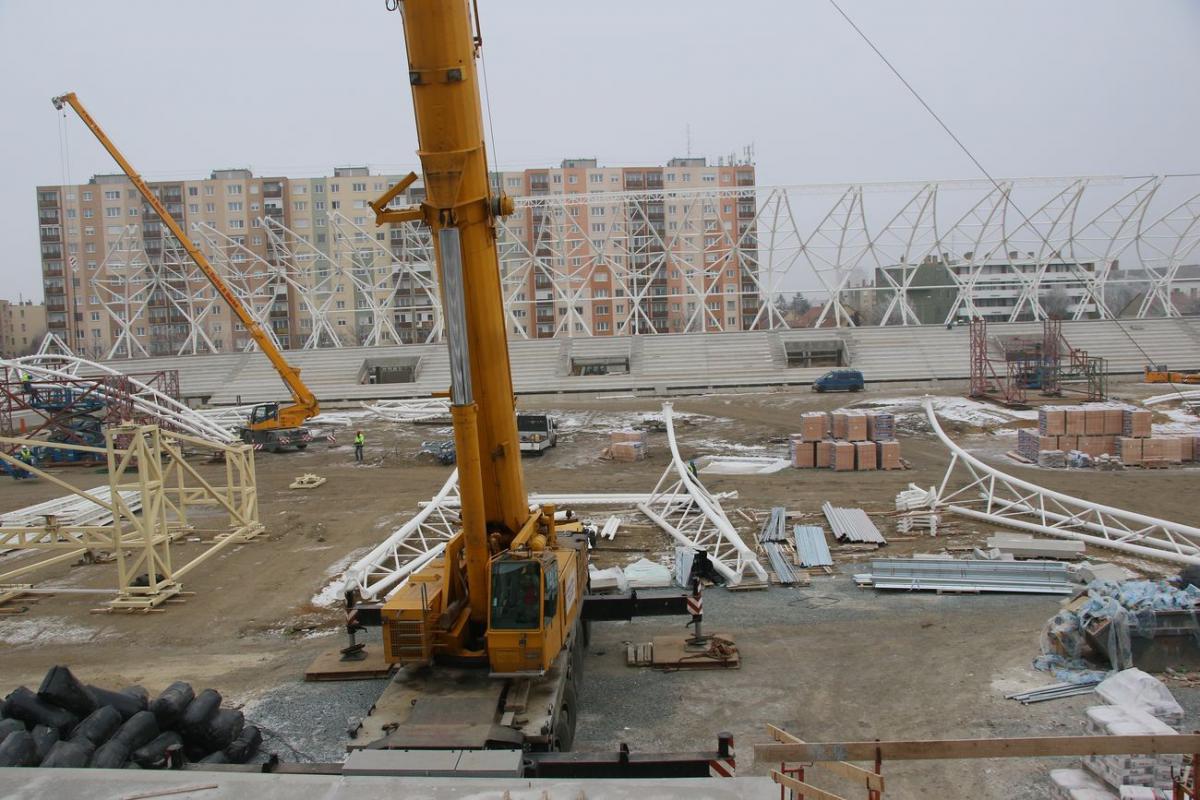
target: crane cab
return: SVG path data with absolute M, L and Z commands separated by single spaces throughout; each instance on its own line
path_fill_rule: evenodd
M 252 408 L 247 424 L 240 428 L 240 436 L 243 442 L 254 445 L 273 453 L 291 447 L 301 451 L 306 448 L 312 437 L 310 432 L 306 427 L 288 426 L 281 418 L 281 404 L 277 402 L 257 404 Z
M 528 553 L 503 553 L 492 559 L 489 577 L 489 621 L 487 633 L 487 647 L 492 674 L 508 676 L 545 673 L 563 649 L 578 619 L 585 578 L 583 562 L 579 549 L 561 546 L 552 550 Z

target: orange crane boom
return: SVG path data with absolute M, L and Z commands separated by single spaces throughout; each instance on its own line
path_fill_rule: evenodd
M 151 206 L 162 221 L 228 305 L 276 370 L 292 395 L 291 405 L 277 407 L 275 414 L 252 416 L 249 430 L 256 431 L 297 428 L 320 412 L 319 404 L 314 394 L 300 378 L 300 370 L 288 363 L 274 342 L 188 236 L 137 172 L 85 108 L 74 92 L 51 98 L 55 108 L 60 110 L 69 105 L 121 168 L 147 204 Z

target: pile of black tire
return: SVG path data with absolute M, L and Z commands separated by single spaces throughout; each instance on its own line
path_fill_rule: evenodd
M 81 683 L 65 665 L 50 668 L 36 694 L 23 686 L 10 693 L 0 706 L 0 767 L 180 768 L 187 761 L 202 763 L 245 763 L 257 752 L 263 737 L 255 725 L 246 725 L 241 710 L 221 708 L 222 696 L 211 688 L 196 694 L 190 684 L 177 681 L 152 700 L 140 685 L 113 691 Z

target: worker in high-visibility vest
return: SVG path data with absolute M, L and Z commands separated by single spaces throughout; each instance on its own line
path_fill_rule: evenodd
M 27 372 L 23 372 L 21 378 L 21 383 L 24 393 L 29 396 L 31 400 L 36 399 L 36 395 L 32 383 L 32 376 Z
M 33 453 L 28 446 L 24 446 L 14 454 L 16 459 L 26 465 L 32 465 L 34 458 Z M 19 467 L 14 466 L 12 471 L 14 480 L 18 480 L 33 477 L 30 472 Z
M 354 450 L 356 463 L 363 463 L 364 461 L 363 451 L 365 443 L 365 437 L 362 431 L 358 430 L 354 439 Z

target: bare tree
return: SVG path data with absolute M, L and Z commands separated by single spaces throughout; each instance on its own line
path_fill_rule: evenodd
M 1042 293 L 1039 299 L 1041 307 L 1048 318 L 1055 319 L 1067 319 L 1072 301 L 1068 293 L 1061 287 L 1054 287 Z

